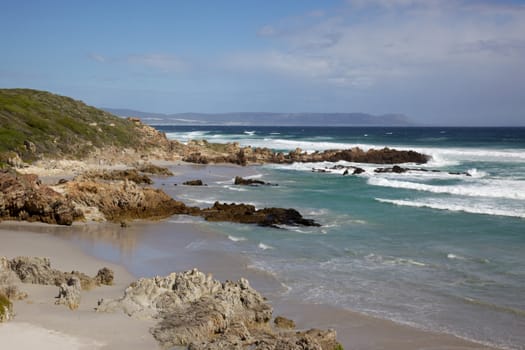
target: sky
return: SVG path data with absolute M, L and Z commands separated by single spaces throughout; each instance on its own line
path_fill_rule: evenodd
M 202 112 L 211 113 L 263 111 L 268 112 L 360 112 L 375 114 L 397 113 L 406 115 L 415 122 L 427 125 L 498 126 L 525 126 L 525 1 L 497 0 L 184 0 L 160 1 L 0 0 L 0 88 L 22 87 L 45 90 L 75 98 L 98 107 L 125 108 L 158 113 Z

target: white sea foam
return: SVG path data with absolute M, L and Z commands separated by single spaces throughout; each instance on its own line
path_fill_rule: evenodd
M 274 249 L 274 247 L 263 243 L 261 241 L 258 245 L 258 249 L 259 248 L 263 250 L 269 250 Z
M 177 140 L 181 142 L 186 142 L 190 140 L 197 139 L 209 138 L 211 135 L 207 135 L 209 131 L 193 131 L 189 132 L 172 132 L 166 133 L 166 137 L 171 140 Z
M 447 256 L 448 259 L 455 260 L 466 260 L 466 258 L 462 256 L 451 253 L 448 253 Z
M 365 259 L 372 262 L 383 265 L 411 265 L 421 267 L 428 266 L 424 263 L 410 258 L 390 257 L 391 256 L 384 257 L 380 255 L 372 253 L 365 256 Z
M 228 235 L 228 239 L 234 242 L 246 241 L 246 238 L 244 237 L 237 237 L 232 235 Z
M 487 173 L 483 171 L 481 171 L 475 168 L 474 168 L 467 170 L 467 174 L 474 178 L 481 178 L 487 176 Z
M 234 135 L 209 134 L 209 131 L 193 131 L 189 132 L 173 132 L 167 133 L 167 137 L 171 139 L 176 139 L 183 142 L 192 139 L 198 139 L 203 138 L 214 139 L 214 142 L 225 142 L 238 141 L 242 146 L 265 147 L 270 147 L 274 149 L 291 150 L 299 148 L 307 152 L 322 151 L 330 149 L 346 149 L 358 147 L 366 151 L 372 148 L 377 149 L 387 147 L 402 150 L 413 150 L 430 155 L 432 158 L 426 166 L 439 167 L 444 167 L 457 165 L 465 161 L 513 162 L 517 162 L 521 163 L 525 161 L 525 150 L 521 149 L 503 149 L 452 147 L 441 148 L 439 147 L 416 147 L 408 145 L 377 144 L 359 143 L 326 142 L 326 138 L 322 138 L 323 141 L 314 140 L 291 140 L 280 138 L 258 138 L 253 131 L 246 131 L 242 134 Z M 279 133 L 272 133 L 276 137 Z
M 421 183 L 405 181 L 393 180 L 381 177 L 369 177 L 368 184 L 376 186 L 405 189 L 428 192 L 443 194 L 450 194 L 463 196 L 476 197 L 501 198 L 520 200 L 525 200 L 525 182 L 521 181 L 507 180 L 497 180 L 493 179 L 485 181 L 479 181 L 471 183 L 466 183 L 458 185 L 432 185 Z
M 236 186 L 224 185 L 226 186 L 222 186 L 225 188 L 230 190 L 239 192 L 243 192 L 248 191 L 244 188 L 243 188 Z
M 421 208 L 427 208 L 460 212 L 479 214 L 525 218 L 525 209 L 521 208 L 503 208 L 499 205 L 495 204 L 490 205 L 485 203 L 478 203 L 474 201 L 455 201 L 451 199 L 444 200 L 442 199 L 405 200 L 395 200 L 391 199 L 375 198 L 378 202 L 388 203 L 400 206 L 416 207 Z

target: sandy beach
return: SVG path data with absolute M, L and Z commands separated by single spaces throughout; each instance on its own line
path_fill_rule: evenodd
M 152 323 L 132 319 L 121 313 L 111 314 L 93 312 L 99 298 L 118 298 L 127 285 L 136 278 L 167 274 L 173 271 L 182 271 L 196 267 L 202 271 L 211 273 L 219 280 L 237 280 L 242 277 L 248 278 L 252 286 L 269 299 L 274 308 L 274 316 L 282 315 L 295 320 L 299 328 L 335 328 L 339 339 L 346 349 L 402 349 L 406 350 L 439 349 L 490 349 L 483 346 L 448 335 L 429 332 L 330 306 L 305 304 L 283 296 L 283 287 L 276 277 L 266 272 L 252 267 L 248 257 L 209 250 L 195 252 L 187 247 L 204 241 L 220 244 L 228 238 L 211 231 L 204 230 L 196 224 L 175 217 L 157 222 L 136 221 L 126 230 L 115 224 L 76 224 L 70 227 L 12 222 L 0 222 L 0 236 L 3 242 L 0 248 L 0 256 L 14 257 L 23 255 L 51 257 L 53 267 L 66 271 L 78 270 L 93 276 L 100 267 L 107 266 L 115 271 L 116 280 L 113 286 L 105 286 L 83 292 L 80 309 L 72 311 L 63 306 L 54 305 L 54 298 L 57 294 L 58 287 L 21 284 L 21 289 L 29 294 L 29 298 L 14 303 L 16 319 L 0 326 L 0 337 L 9 349 L 32 349 L 36 346 L 45 349 L 130 349 L 159 348 L 148 330 Z M 204 181 L 214 181 L 231 178 L 236 174 L 250 175 L 254 169 L 228 166 L 222 167 L 176 165 L 172 167 L 176 174 L 173 178 L 158 180 L 156 185 L 161 187 L 192 178 L 200 178 Z

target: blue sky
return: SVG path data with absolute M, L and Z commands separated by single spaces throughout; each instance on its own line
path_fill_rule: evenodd
M 0 58 L 0 87 L 23 87 L 47 90 L 79 99 L 96 106 L 134 109 L 160 113 L 255 111 L 280 112 L 332 112 L 403 113 L 419 123 L 458 125 L 525 125 L 525 1 L 440 0 L 260 0 L 116 1 L 0 0 L 0 30 L 2 34 Z

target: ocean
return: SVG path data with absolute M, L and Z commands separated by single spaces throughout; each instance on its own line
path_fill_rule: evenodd
M 258 208 L 271 206 L 296 208 L 306 217 L 316 219 L 322 227 L 287 227 L 283 230 L 235 224 L 195 222 L 225 237 L 223 245 L 204 241 L 187 248 L 213 250 L 247 256 L 252 267 L 272 274 L 282 283 L 282 296 L 313 303 L 333 305 L 420 328 L 445 333 L 506 349 L 525 349 L 525 128 L 444 128 L 281 127 L 195 126 L 164 126 L 155 126 L 170 138 L 184 142 L 190 139 L 206 139 L 212 142 L 231 142 L 286 151 L 299 147 L 305 151 L 359 147 L 364 149 L 385 147 L 416 150 L 432 156 L 430 163 L 422 165 L 410 164 L 404 166 L 440 171 L 411 171 L 400 174 L 372 172 L 381 165 L 340 163 L 362 167 L 367 171 L 361 175 L 342 176 L 343 169 L 312 173 L 312 168 L 331 168 L 334 163 L 314 164 L 266 165 L 254 167 L 255 177 L 279 186 L 241 187 L 232 185 L 233 180 L 210 182 L 206 188 L 175 192 L 176 196 L 190 205 L 209 206 L 216 201 L 253 203 Z

